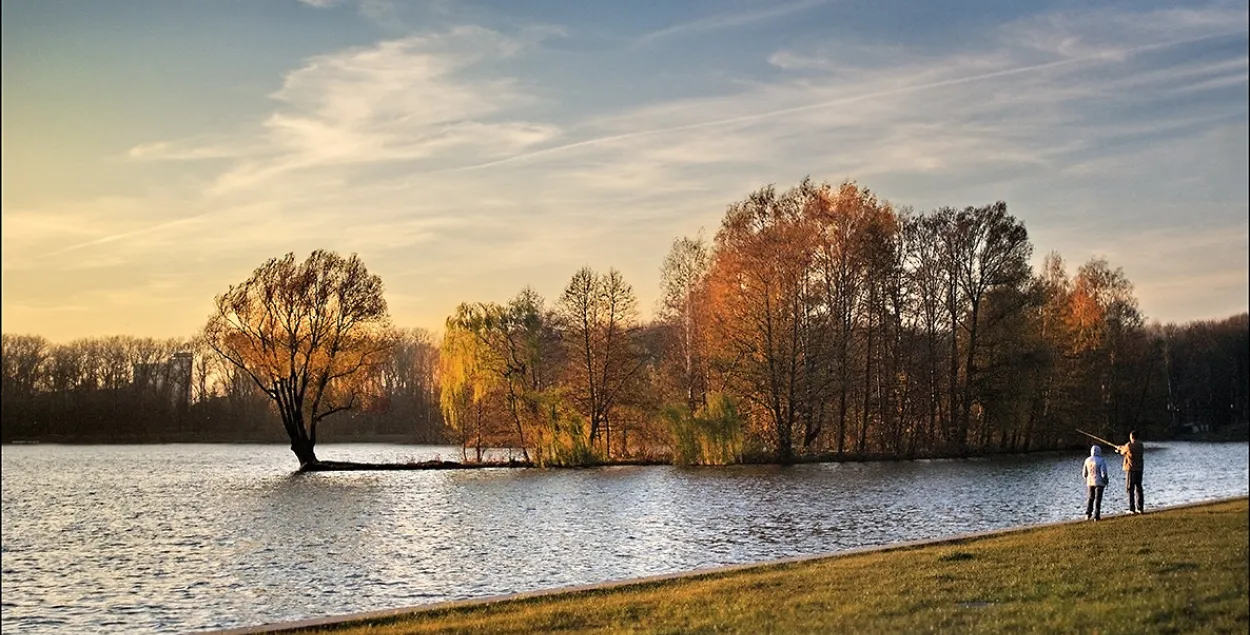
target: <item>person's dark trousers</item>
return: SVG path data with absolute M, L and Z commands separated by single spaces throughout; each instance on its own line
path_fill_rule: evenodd
M 1100 519 L 1101 504 L 1104 490 L 1104 486 L 1088 486 L 1087 506 L 1086 515 L 1087 519 L 1091 517 L 1096 520 Z
M 1144 498 L 1142 480 L 1143 472 L 1138 470 L 1135 470 L 1126 472 L 1126 488 L 1128 495 L 1129 511 L 1140 513 L 1144 511 Z

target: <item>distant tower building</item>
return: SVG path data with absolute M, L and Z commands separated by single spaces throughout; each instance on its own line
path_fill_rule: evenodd
M 189 406 L 191 399 L 193 356 L 191 352 L 177 352 L 168 360 L 169 370 L 169 377 L 175 402 L 178 406 L 183 407 Z

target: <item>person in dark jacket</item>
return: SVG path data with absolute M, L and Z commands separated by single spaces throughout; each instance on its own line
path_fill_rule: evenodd
M 1123 468 L 1126 478 L 1126 488 L 1128 495 L 1129 513 L 1144 513 L 1143 482 L 1144 454 L 1142 443 L 1138 437 L 1136 431 L 1130 431 L 1129 436 L 1129 442 L 1116 448 L 1117 452 L 1123 456 Z
M 1087 493 L 1086 519 L 1099 520 L 1104 489 L 1108 482 L 1108 475 L 1105 461 L 1102 456 L 1100 445 L 1092 445 L 1091 454 L 1083 463 L 1083 478 L 1086 482 L 1088 494 Z

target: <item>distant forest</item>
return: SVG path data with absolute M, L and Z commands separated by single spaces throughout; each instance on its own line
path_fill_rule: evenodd
M 616 270 L 580 269 L 551 304 L 527 287 L 507 303 L 465 302 L 448 319 L 440 340 L 420 329 L 394 331 L 389 358 L 369 379 L 372 395 L 361 408 L 326 419 L 320 441 L 382 441 L 460 444 L 470 453 L 489 447 L 528 448 L 543 465 L 661 457 L 680 463 L 723 463 L 827 457 L 923 457 L 1043 450 L 1085 443 L 1077 428 L 1119 440 L 1137 428 L 1148 440 L 1245 428 L 1250 384 L 1250 315 L 1167 326 L 1145 321 L 1124 272 L 1095 257 L 1069 275 L 1061 256 L 1052 252 L 1034 272 L 1028 232 L 1003 203 L 919 213 L 896 207 L 853 183 L 832 186 L 805 181 L 786 191 L 765 187 L 729 207 L 715 238 L 677 238 L 659 270 L 663 299 L 652 322 L 641 322 L 633 289 Z M 217 357 L 198 337 L 170 340 L 117 336 L 54 344 L 40 336 L 3 334 L 2 440 L 83 443 L 288 441 L 271 402 L 244 373 Z
M 39 336 L 3 334 L 3 442 L 30 440 L 82 443 L 203 442 L 288 442 L 271 400 L 241 371 L 220 359 L 197 338 L 161 340 L 123 336 L 81 339 L 65 344 L 54 344 Z M 366 440 L 412 443 L 446 443 L 436 384 L 437 348 L 423 330 L 398 331 L 390 362 L 382 373 L 380 397 L 366 409 L 342 413 L 327 421 L 325 438 L 328 442 Z

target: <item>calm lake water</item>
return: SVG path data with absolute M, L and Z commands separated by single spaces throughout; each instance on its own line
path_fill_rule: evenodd
M 2 625 L 4 633 L 182 632 L 251 625 L 643 576 L 1081 517 L 1085 508 L 1080 453 L 961 460 L 716 468 L 628 467 L 576 470 L 507 470 L 294 474 L 295 458 L 285 447 L 252 445 L 71 446 L 3 446 Z M 1146 510 L 1162 506 L 1248 494 L 1248 444 L 1147 443 Z M 452 448 L 372 445 L 321 446 L 318 456 L 335 460 L 394 461 L 457 456 Z M 1109 516 L 1127 508 L 1117 457 L 1112 456 L 1113 480 L 1103 504 Z

